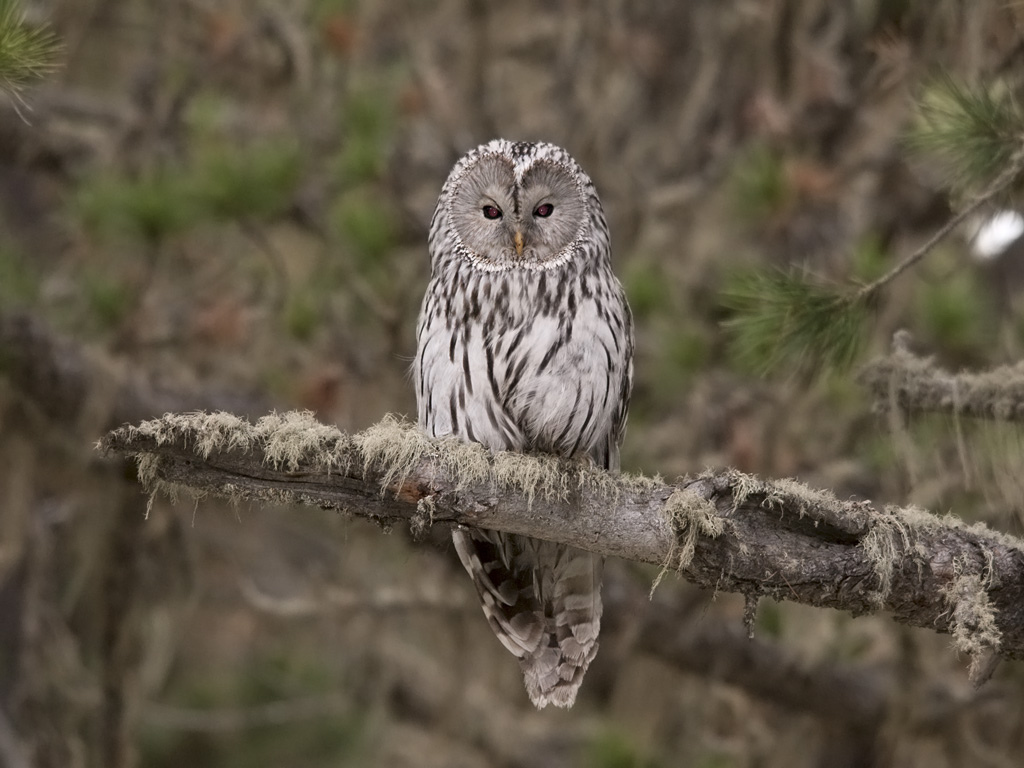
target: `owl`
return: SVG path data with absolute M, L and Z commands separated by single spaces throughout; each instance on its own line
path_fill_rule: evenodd
M 413 366 L 420 426 L 431 436 L 453 435 L 497 451 L 544 452 L 567 458 L 588 457 L 599 467 L 617 471 L 632 381 L 633 323 L 622 286 L 611 270 L 609 230 L 597 192 L 589 177 L 566 151 L 551 144 L 494 140 L 469 152 L 455 164 L 441 191 L 428 233 L 432 272 L 417 325 L 417 352 Z M 603 559 L 585 551 L 524 536 L 473 529 L 453 531 L 454 546 L 479 595 L 486 619 L 504 647 L 519 659 L 528 695 L 536 706 L 572 707 L 583 676 L 598 650 Z

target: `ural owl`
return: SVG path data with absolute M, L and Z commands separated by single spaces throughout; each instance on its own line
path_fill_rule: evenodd
M 419 316 L 414 370 L 419 424 L 430 436 L 454 435 L 496 451 L 542 451 L 564 457 L 589 456 L 599 467 L 617 471 L 632 379 L 633 325 L 624 292 L 611 267 L 609 229 L 592 181 L 565 150 L 550 144 L 494 140 L 467 153 L 453 168 L 440 193 L 428 236 L 432 273 Z M 462 528 L 453 533 L 455 547 L 479 594 L 486 617 L 501 643 L 519 659 L 529 695 L 536 707 L 573 705 L 584 673 L 597 652 L 602 604 L 600 594 L 603 559 L 588 552 L 523 536 Z

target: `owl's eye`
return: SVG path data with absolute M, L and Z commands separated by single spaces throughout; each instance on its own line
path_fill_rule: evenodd
M 549 203 L 544 203 L 536 208 L 534 212 L 534 216 L 545 217 L 550 216 L 554 209 L 553 205 Z
M 496 219 L 501 218 L 502 214 L 501 210 L 495 206 L 491 205 L 487 205 L 482 208 L 483 215 L 488 219 Z

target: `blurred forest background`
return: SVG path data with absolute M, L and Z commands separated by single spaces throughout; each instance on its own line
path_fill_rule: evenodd
M 939 75 L 1019 93 L 1024 73 L 1024 4 L 1002 0 L 817 0 L 529 2 L 320 0 L 42 0 L 25 5 L 32 21 L 47 21 L 62 41 L 61 68 L 0 112 L 0 764 L 21 766 L 454 766 L 739 767 L 1024 765 L 1024 664 L 1007 663 L 975 693 L 947 637 L 890 622 L 762 600 L 754 642 L 742 630 L 743 600 L 666 579 L 648 602 L 654 568 L 609 563 L 603 645 L 573 711 L 533 711 L 514 661 L 493 638 L 443 530 L 424 543 L 319 509 L 156 501 L 150 509 L 130 467 L 92 450 L 108 427 L 171 410 L 222 407 L 257 417 L 271 408 L 307 408 L 346 431 L 365 428 L 389 412 L 415 414 L 408 375 L 420 298 L 427 281 L 426 225 L 454 159 L 487 138 L 544 139 L 567 147 L 596 182 L 610 220 L 616 265 L 637 320 L 636 384 L 623 456 L 624 469 L 673 476 L 723 464 L 887 503 L 912 503 L 1019 534 L 1024 522 L 1021 435 L 1013 428 L 917 417 L 896 435 L 850 373 L 762 378 L 731 351 L 721 294 L 751 268 L 794 265 L 840 283 L 874 279 L 940 227 L 957 207 L 933 161 L 909 151 L 904 139 L 919 100 Z M 885 292 L 860 362 L 884 352 L 899 327 L 948 367 L 984 368 L 1023 357 L 1022 261 L 975 258 L 961 233 Z M 694 628 L 674 654 L 652 642 L 675 627 Z

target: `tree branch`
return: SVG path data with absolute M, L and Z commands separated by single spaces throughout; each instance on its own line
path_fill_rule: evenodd
M 765 700 L 854 728 L 872 728 L 885 717 L 894 685 L 887 670 L 837 665 L 807 665 L 775 644 L 748 640 L 742 627 L 694 624 L 665 605 L 648 604 L 642 596 L 631 593 L 643 606 L 614 597 L 623 585 L 615 580 L 606 585 L 606 602 L 611 613 L 636 613 L 639 607 L 646 618 L 637 632 L 638 648 L 696 675 L 721 679 Z M 5 375 L 55 420 L 76 422 L 92 397 L 87 395 L 91 387 L 111 388 L 120 394 L 110 399 L 114 407 L 101 422 L 139 419 L 140 410 L 151 416 L 160 408 L 180 409 L 202 404 L 212 407 L 227 400 L 204 392 L 178 394 L 155 391 L 146 379 L 120 372 L 101 356 L 86 354 L 78 345 L 55 336 L 31 316 L 0 312 L 0 333 Z M 930 728 L 973 701 L 936 684 L 927 688 L 931 702 L 922 715 Z M 382 502 L 374 485 L 365 491 L 371 513 Z M 377 600 L 349 595 L 341 601 L 346 605 Z M 694 542 L 694 558 L 699 565 L 703 546 L 716 542 Z M 267 610 L 293 612 L 295 604 L 264 606 Z M 244 461 L 260 468 L 262 459 L 259 451 Z M 364 484 L 367 480 L 353 471 L 354 482 Z M 190 450 L 184 454 L 191 461 L 197 460 Z M 856 537 L 861 527 L 853 526 L 852 536 Z M 404 513 L 416 517 L 416 511 L 409 509 Z M 249 410 L 259 409 L 255 402 Z
M 387 526 L 408 521 L 415 532 L 436 523 L 469 525 L 548 539 L 606 555 L 676 568 L 689 581 L 718 590 L 783 599 L 860 614 L 884 609 L 901 623 L 952 633 L 956 648 L 971 655 L 978 665 L 993 652 L 1008 658 L 1024 658 L 1024 544 L 1008 536 L 910 508 L 879 508 L 867 502 L 844 501 L 791 480 L 766 481 L 732 470 L 708 472 L 678 485 L 636 476 L 607 474 L 584 463 L 511 453 L 490 454 L 479 446 L 450 439 L 430 440 L 412 425 L 388 418 L 369 430 L 351 436 L 316 422 L 309 413 L 267 415 L 254 424 L 228 413 L 173 414 L 110 432 L 99 447 L 139 457 L 140 475 L 152 490 L 220 495 L 232 499 L 287 500 L 347 511 Z
M 909 334 L 901 330 L 894 337 L 892 354 L 874 361 L 864 368 L 858 378 L 874 397 L 874 410 L 887 413 L 895 406 L 905 412 L 929 412 L 999 421 L 1024 421 L 1024 364 L 1005 366 L 978 373 L 964 372 L 953 374 L 935 365 L 933 358 L 922 358 L 911 352 Z
M 647 618 L 630 632 L 638 634 L 638 648 L 698 676 L 718 678 L 777 704 L 858 727 L 866 721 L 874 721 L 888 704 L 891 682 L 882 670 L 856 667 L 838 670 L 816 666 L 809 670 L 783 648 L 759 640 L 749 641 L 742 627 L 721 627 L 703 622 L 697 627 L 674 606 L 650 604 L 640 589 L 608 574 L 605 586 L 606 617 L 611 631 L 616 615 Z M 0 367 L 5 377 L 42 413 L 60 424 L 77 423 L 84 429 L 96 429 L 96 424 L 109 424 L 108 429 L 126 421 L 137 421 L 167 410 L 177 411 L 198 407 L 231 407 L 230 398 L 212 391 L 176 392 L 156 389 L 148 378 L 120 370 L 102 354 L 90 354 L 76 342 L 57 336 L 37 319 L 24 313 L 0 312 Z M 345 592 L 324 594 L 321 605 L 295 599 L 273 600 L 243 582 L 240 592 L 253 608 L 284 616 L 305 615 L 328 609 L 390 610 L 400 606 L 429 605 L 431 610 L 463 610 L 456 597 L 420 592 L 403 597 L 399 592 L 361 595 Z M 94 387 L 106 392 L 109 411 L 89 405 L 98 396 L 89 394 Z M 255 400 L 241 406 L 248 412 L 266 412 L 271 407 Z M 771 685 L 763 685 L 767 670 L 774 670 Z M 815 687 L 812 675 L 824 677 L 825 683 Z M 622 593 L 628 586 L 628 600 Z

